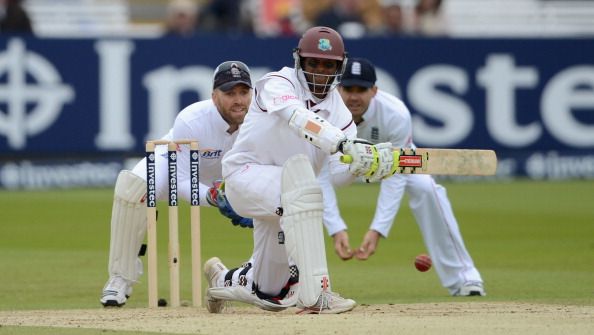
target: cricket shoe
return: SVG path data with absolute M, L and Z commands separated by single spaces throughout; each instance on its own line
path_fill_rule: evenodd
M 354 300 L 341 297 L 337 293 L 329 291 L 323 291 L 318 299 L 317 303 L 312 306 L 304 306 L 299 300 L 296 307 L 300 309 L 296 314 L 337 314 L 349 311 L 353 309 L 356 305 L 356 302 Z
M 125 279 L 120 276 L 111 276 L 103 288 L 102 296 L 100 300 L 101 304 L 105 307 L 120 307 L 124 305 L 130 296 L 132 292 L 132 286 L 131 282 Z
M 217 288 L 217 280 L 226 273 L 228 269 L 221 261 L 218 257 L 214 257 L 205 262 L 203 271 L 208 283 L 208 287 L 206 291 L 206 304 L 207 310 L 211 313 L 221 313 L 224 309 L 226 304 L 225 300 L 218 299 L 210 294 L 210 288 Z
M 457 296 L 486 296 L 486 293 L 483 287 L 483 284 L 479 282 L 468 282 L 464 284 L 452 295 Z
M 206 299 L 207 310 L 212 313 L 220 313 L 225 307 L 227 302 L 234 301 L 250 304 L 265 310 L 275 312 L 281 311 L 296 305 L 298 294 L 299 285 L 298 280 L 298 270 L 296 266 L 290 266 L 290 272 L 291 276 L 285 286 L 277 296 L 271 296 L 258 291 L 257 285 L 251 285 L 251 290 L 246 286 L 247 282 L 233 286 L 229 283 L 224 283 L 231 286 L 218 286 L 221 282 L 221 276 L 226 276 L 239 269 L 234 269 L 228 270 L 217 257 L 209 259 L 205 264 L 204 272 L 209 284 L 205 295 Z M 252 264 L 249 263 L 242 265 L 243 271 L 250 270 Z

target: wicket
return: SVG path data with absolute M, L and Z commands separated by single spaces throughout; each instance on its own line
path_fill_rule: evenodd
M 190 145 L 191 203 L 190 221 L 191 227 L 191 260 L 192 302 L 194 307 L 201 307 L 201 262 L 199 189 L 199 159 L 198 142 L 194 140 L 177 140 L 173 141 L 163 140 L 146 141 L 147 189 L 147 240 L 148 266 L 148 303 L 151 308 L 158 306 L 157 257 L 157 214 L 156 209 L 157 199 L 155 179 L 155 146 L 160 145 L 168 145 L 168 190 L 169 255 L 168 259 L 170 278 L 170 307 L 180 307 L 180 255 L 178 227 L 177 164 L 177 145 Z

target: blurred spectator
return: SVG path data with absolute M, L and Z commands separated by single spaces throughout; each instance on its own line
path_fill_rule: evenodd
M 165 35 L 174 35 L 187 37 L 193 36 L 196 31 L 198 12 L 197 4 L 191 0 L 171 0 L 167 7 L 165 30 Z
M 300 8 L 305 21 L 308 22 L 309 27 L 313 26 L 314 23 L 321 12 L 329 8 L 332 4 L 334 0 L 301 0 L 301 4 Z
M 302 4 L 302 0 L 246 0 L 249 4 L 249 15 L 252 19 L 254 32 L 259 36 L 298 36 L 310 26 L 303 16 Z
M 447 29 L 445 19 L 440 10 L 441 8 L 442 0 L 418 0 L 417 4 L 414 10 L 414 31 L 419 34 L 431 36 L 440 35 L 444 35 L 447 33 Z
M 374 35 L 380 33 L 383 26 L 383 19 L 380 5 L 378 0 L 370 0 L 368 1 L 363 1 L 361 9 L 362 10 L 361 14 L 365 23 L 368 33 Z
M 250 5 L 247 2 L 238 0 L 210 0 L 205 5 L 199 15 L 199 27 L 201 31 L 216 32 L 221 32 L 230 34 L 251 33 L 253 32 L 251 18 L 245 16 L 249 11 L 245 9 Z
M 334 29 L 340 33 L 344 38 L 356 38 L 361 37 L 367 33 L 367 29 L 362 14 L 362 7 L 364 0 L 334 0 L 331 6 L 318 14 L 314 25 L 319 26 L 326 26 Z
M 21 0 L 0 0 L 0 33 L 33 33 L 32 25 L 29 16 L 23 6 Z
M 359 38 L 365 35 L 373 35 L 381 32 L 382 26 L 382 19 L 378 0 L 332 0 L 327 8 L 319 12 L 314 21 L 314 25 L 327 26 L 337 30 L 344 38 Z
M 382 34 L 389 35 L 398 35 L 403 34 L 407 31 L 405 21 L 405 11 L 402 6 L 400 0 L 381 0 L 381 9 L 383 21 L 382 30 Z

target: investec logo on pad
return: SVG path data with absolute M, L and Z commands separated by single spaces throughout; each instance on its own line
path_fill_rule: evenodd
M 26 148 L 26 138 L 39 134 L 51 126 L 58 117 L 64 104 L 72 101 L 74 97 L 74 91 L 70 85 L 63 84 L 61 77 L 53 65 L 40 55 L 26 50 L 23 40 L 19 39 L 11 39 L 7 44 L 6 50 L 0 53 L 0 77 L 5 77 L 6 82 L 0 82 L 0 102 L 6 109 L 0 109 L 0 134 L 7 138 L 8 146 L 16 150 Z M 31 78 L 33 83 L 27 82 L 26 78 Z M 35 106 L 28 110 L 27 106 Z

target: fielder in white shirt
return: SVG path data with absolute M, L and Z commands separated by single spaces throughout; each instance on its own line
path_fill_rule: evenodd
M 167 140 L 178 139 L 194 139 L 198 141 L 201 155 L 199 162 L 199 193 L 201 206 L 217 206 L 222 214 L 230 218 L 233 224 L 249 228 L 252 224 L 251 219 L 241 217 L 235 214 L 219 190 L 217 181 L 222 179 L 221 162 L 224 154 L 230 150 L 238 134 L 238 128 L 243 121 L 252 98 L 252 86 L 249 69 L 244 63 L 237 61 L 222 62 L 214 72 L 212 98 L 189 105 L 179 113 L 171 130 L 162 138 Z M 103 289 L 100 301 L 105 307 L 114 306 L 120 307 L 125 304 L 132 291 L 132 287 L 143 273 L 143 265 L 138 255 L 147 230 L 145 202 L 146 194 L 146 160 L 142 159 L 132 170 L 122 170 L 118 176 L 115 187 L 111 221 L 111 235 L 108 271 L 109 278 Z M 184 200 L 190 201 L 189 147 L 181 144 L 178 148 L 178 193 Z M 156 190 L 158 199 L 166 199 L 168 192 L 168 177 L 167 146 L 158 146 L 156 150 Z
M 397 174 L 382 181 L 374 218 L 359 248 L 353 252 L 349 245 L 347 227 L 339 212 L 334 191 L 327 173 L 323 173 L 320 179 L 324 192 L 324 222 L 329 234 L 333 236 L 336 253 L 343 259 L 349 259 L 354 256 L 364 261 L 375 252 L 381 237 L 387 237 L 391 228 L 405 192 L 409 195 L 410 200 L 409 204 L 419 226 L 427 249 L 443 286 L 454 296 L 485 296 L 483 281 L 466 248 L 444 187 L 436 183 L 430 175 L 405 175 Z M 380 90 L 375 86 L 376 76 L 374 65 L 368 60 L 361 58 L 349 59 L 339 87 L 339 92 L 350 111 L 357 126 L 358 136 L 373 143 L 390 142 L 395 147 L 414 148 L 410 113 L 404 103 L 396 97 Z
M 356 304 L 354 300 L 343 298 L 331 290 L 331 283 L 326 262 L 322 219 L 323 211 L 322 192 L 315 178 L 328 158 L 333 172 L 339 180 L 350 182 L 359 175 L 376 182 L 392 173 L 393 161 L 390 143 L 373 145 L 356 141 L 356 129 L 350 113 L 336 90 L 337 78 L 342 73 L 346 59 L 342 37 L 335 31 L 326 27 L 313 27 L 305 32 L 294 52 L 295 66 L 267 74 L 255 84 L 253 101 L 233 147 L 223 158 L 223 173 L 227 198 L 240 216 L 253 218 L 254 248 L 250 264 L 242 269 L 229 269 L 216 257 L 206 261 L 204 269 L 209 283 L 207 307 L 211 313 L 221 313 L 225 301 L 240 301 L 270 310 L 278 310 L 296 305 L 302 313 L 341 313 L 353 309 Z M 299 273 L 297 286 L 291 272 L 289 259 L 295 260 Z M 337 162 L 342 153 L 353 156 L 353 164 L 347 165 Z

